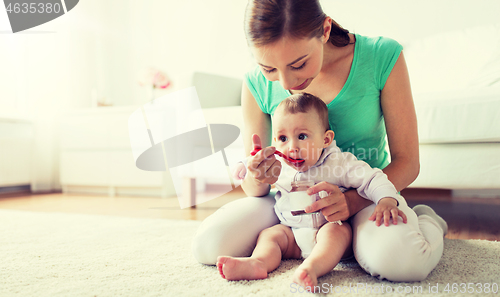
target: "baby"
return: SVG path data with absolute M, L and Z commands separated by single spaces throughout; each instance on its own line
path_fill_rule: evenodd
M 255 249 L 250 257 L 236 257 L 220 256 L 217 260 L 217 267 L 222 277 L 228 280 L 250 280 L 266 278 L 269 273 L 278 267 L 282 259 L 305 259 L 294 274 L 293 281 L 311 291 L 317 284 L 317 278 L 331 271 L 342 258 L 352 257 L 352 230 L 348 223 L 328 222 L 320 212 L 295 216 L 291 214 L 290 195 L 292 188 L 292 182 L 305 181 L 316 183 L 325 182 L 338 186 L 342 191 L 355 187 L 359 194 L 377 204 L 375 210 L 370 219 L 379 221 L 383 217 L 387 222 L 391 216 L 395 225 L 400 215 L 406 223 L 406 215 L 397 208 L 397 191 L 381 170 L 372 168 L 366 163 L 357 159 L 353 154 L 341 151 L 335 144 L 333 131 L 329 129 L 328 112 L 325 102 L 310 94 L 304 93 L 290 96 L 279 104 L 272 119 L 273 139 L 277 149 L 286 156 L 280 160 L 285 163 L 275 184 L 278 191 L 276 195 L 275 211 L 281 223 L 264 230 L 259 235 Z M 243 183 L 242 187 L 247 194 L 253 192 L 252 183 Z

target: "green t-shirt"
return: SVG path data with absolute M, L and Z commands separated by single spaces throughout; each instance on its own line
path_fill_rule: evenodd
M 352 65 L 347 81 L 335 99 L 328 104 L 330 128 L 336 133 L 334 139 L 341 150 L 353 153 L 358 159 L 363 160 L 371 166 L 383 169 L 389 164 L 389 155 L 386 149 L 386 130 L 380 102 L 380 94 L 403 48 L 399 43 L 391 39 L 382 37 L 371 38 L 355 34 L 356 40 Z M 279 81 L 270 82 L 266 79 L 257 66 L 253 71 L 249 72 L 245 75 L 245 82 L 263 112 L 272 115 L 280 102 L 292 94 L 287 90 L 283 89 Z

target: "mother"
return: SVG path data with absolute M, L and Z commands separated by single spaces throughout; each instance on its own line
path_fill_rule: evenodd
M 374 167 L 381 168 L 399 192 L 417 178 L 419 170 L 417 123 L 406 65 L 400 44 L 388 38 L 372 38 L 350 33 L 324 14 L 318 0 L 250 0 L 245 14 L 245 29 L 247 40 L 259 67 L 246 74 L 242 94 L 242 107 L 244 112 L 246 149 L 247 154 L 256 146 L 268 147 L 271 142 L 271 124 L 270 117 L 281 100 L 296 92 L 308 92 L 324 100 L 328 107 L 331 127 L 335 132 L 336 143 L 342 150 L 351 152 Z M 446 223 L 429 208 L 410 209 L 402 197 L 398 207 L 408 216 L 408 223 L 379 227 L 377 223 L 368 220 L 376 205 L 358 195 L 357 190 L 349 190 L 343 193 L 334 185 L 317 184 L 315 191 L 326 190 L 330 195 L 310 205 L 311 211 L 320 210 L 329 221 L 351 219 L 353 230 L 353 250 L 356 258 L 363 269 L 372 275 L 395 281 L 422 281 L 438 263 L 443 251 L 443 237 L 447 231 Z M 279 222 L 273 210 L 274 198 L 267 190 L 254 196 L 237 200 L 222 207 L 203 222 L 193 240 L 193 252 L 198 261 L 205 264 L 215 264 L 218 255 L 247 256 L 251 254 L 260 231 Z M 270 154 L 258 167 L 266 169 L 268 175 L 278 171 L 280 163 Z M 261 135 L 262 143 L 251 143 L 251 134 Z M 239 175 L 244 176 L 246 171 L 243 166 Z M 386 149 L 386 135 L 391 153 Z

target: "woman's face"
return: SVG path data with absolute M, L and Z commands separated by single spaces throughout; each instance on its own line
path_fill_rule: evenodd
M 254 56 L 261 69 L 261 71 L 266 78 L 271 81 L 279 81 L 284 89 L 297 91 L 306 89 L 310 85 L 312 81 L 319 73 L 322 67 L 323 61 L 323 44 L 322 38 L 299 39 L 287 37 L 283 38 L 271 44 L 259 47 L 251 48 Z

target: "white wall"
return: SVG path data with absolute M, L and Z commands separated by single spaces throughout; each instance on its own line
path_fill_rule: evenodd
M 194 71 L 203 71 L 223 75 L 243 78 L 244 72 L 252 66 L 252 62 L 243 33 L 243 17 L 246 1 L 215 0 L 211 1 L 151 1 L 131 0 L 130 12 L 131 20 L 130 24 L 131 30 L 133 64 L 132 65 L 133 73 L 137 73 L 142 67 L 151 66 L 159 67 L 168 73 L 177 89 L 189 86 L 191 76 Z M 134 84 L 136 97 L 141 95 L 138 85 Z
M 5 31 L 11 29 L 5 21 L 7 12 L 1 10 L 0 60 L 0 116 L 27 118 L 35 123 L 32 170 L 33 190 L 50 190 L 57 186 L 57 146 L 55 140 L 57 136 L 55 121 L 58 114 L 68 109 L 88 106 L 89 90 L 93 86 L 94 74 L 96 67 L 95 51 L 89 50 L 96 42 L 92 32 L 83 28 L 78 28 L 76 23 L 82 15 L 96 9 L 83 4 L 80 12 L 73 14 L 74 18 L 61 17 L 27 32 L 12 34 Z
M 496 0 L 420 0 L 416 1 L 402 0 L 359 0 L 345 1 L 321 0 L 323 10 L 344 27 L 358 34 L 370 36 L 384 36 L 393 38 L 403 44 L 415 38 L 423 38 L 433 34 L 500 22 L 499 16 L 500 10 L 500 1 Z

